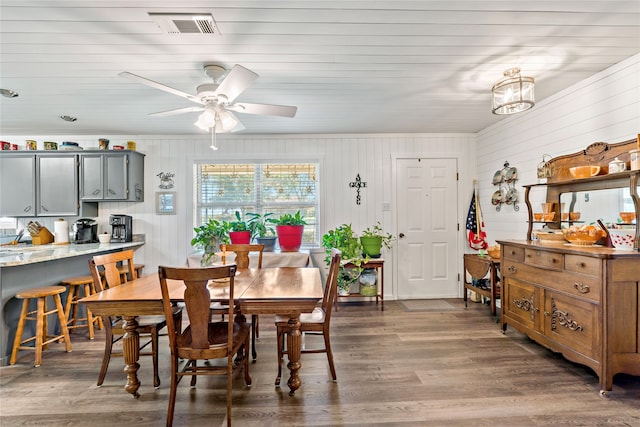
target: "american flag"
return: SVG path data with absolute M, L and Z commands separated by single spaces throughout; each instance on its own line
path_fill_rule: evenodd
M 484 230 L 484 223 L 481 216 L 481 211 L 476 201 L 476 195 L 474 191 L 467 216 L 466 227 L 469 245 L 473 250 L 485 249 L 489 246 L 486 240 L 486 234 Z

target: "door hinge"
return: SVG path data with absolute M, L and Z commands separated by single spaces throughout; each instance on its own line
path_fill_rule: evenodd
M 460 282 L 460 273 L 458 273 L 457 276 L 457 281 Z
M 460 231 L 460 225 L 458 222 L 457 227 L 457 231 Z
M 459 181 L 459 174 L 460 173 L 456 172 L 456 181 Z

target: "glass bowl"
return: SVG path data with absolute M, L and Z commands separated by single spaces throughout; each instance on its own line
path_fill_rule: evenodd
M 575 245 L 588 246 L 594 245 L 597 242 L 602 238 L 606 236 L 606 233 L 598 227 L 591 225 L 577 229 L 577 228 L 562 229 L 563 233 L 566 240 Z

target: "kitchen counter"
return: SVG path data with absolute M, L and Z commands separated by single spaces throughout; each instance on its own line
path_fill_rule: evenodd
M 35 245 L 20 244 L 0 247 L 0 268 L 6 267 L 19 266 L 85 255 L 101 253 L 109 251 L 121 250 L 129 248 L 137 248 L 144 243 L 144 235 L 133 235 L 133 242 L 119 243 L 98 243 L 76 244 L 71 243 L 62 245 L 57 244 Z
M 98 243 L 57 245 L 53 244 L 43 245 L 26 245 L 22 244 L 0 247 L 0 366 L 6 365 L 9 360 L 22 303 L 15 295 L 23 290 L 44 286 L 59 285 L 62 279 L 78 276 L 89 275 L 88 261 L 95 255 L 120 251 L 127 249 L 135 250 L 145 244 L 145 235 L 133 235 L 133 242 L 102 244 Z M 25 328 L 25 333 L 32 333 L 35 328 L 34 322 L 28 322 Z M 55 343 L 48 345 L 53 351 L 57 351 L 60 344 Z M 66 291 L 62 296 L 63 305 L 66 300 Z

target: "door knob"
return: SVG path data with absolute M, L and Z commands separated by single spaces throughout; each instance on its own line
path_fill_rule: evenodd
M 404 233 L 400 233 L 399 236 L 399 238 L 404 238 L 405 236 L 405 234 Z

